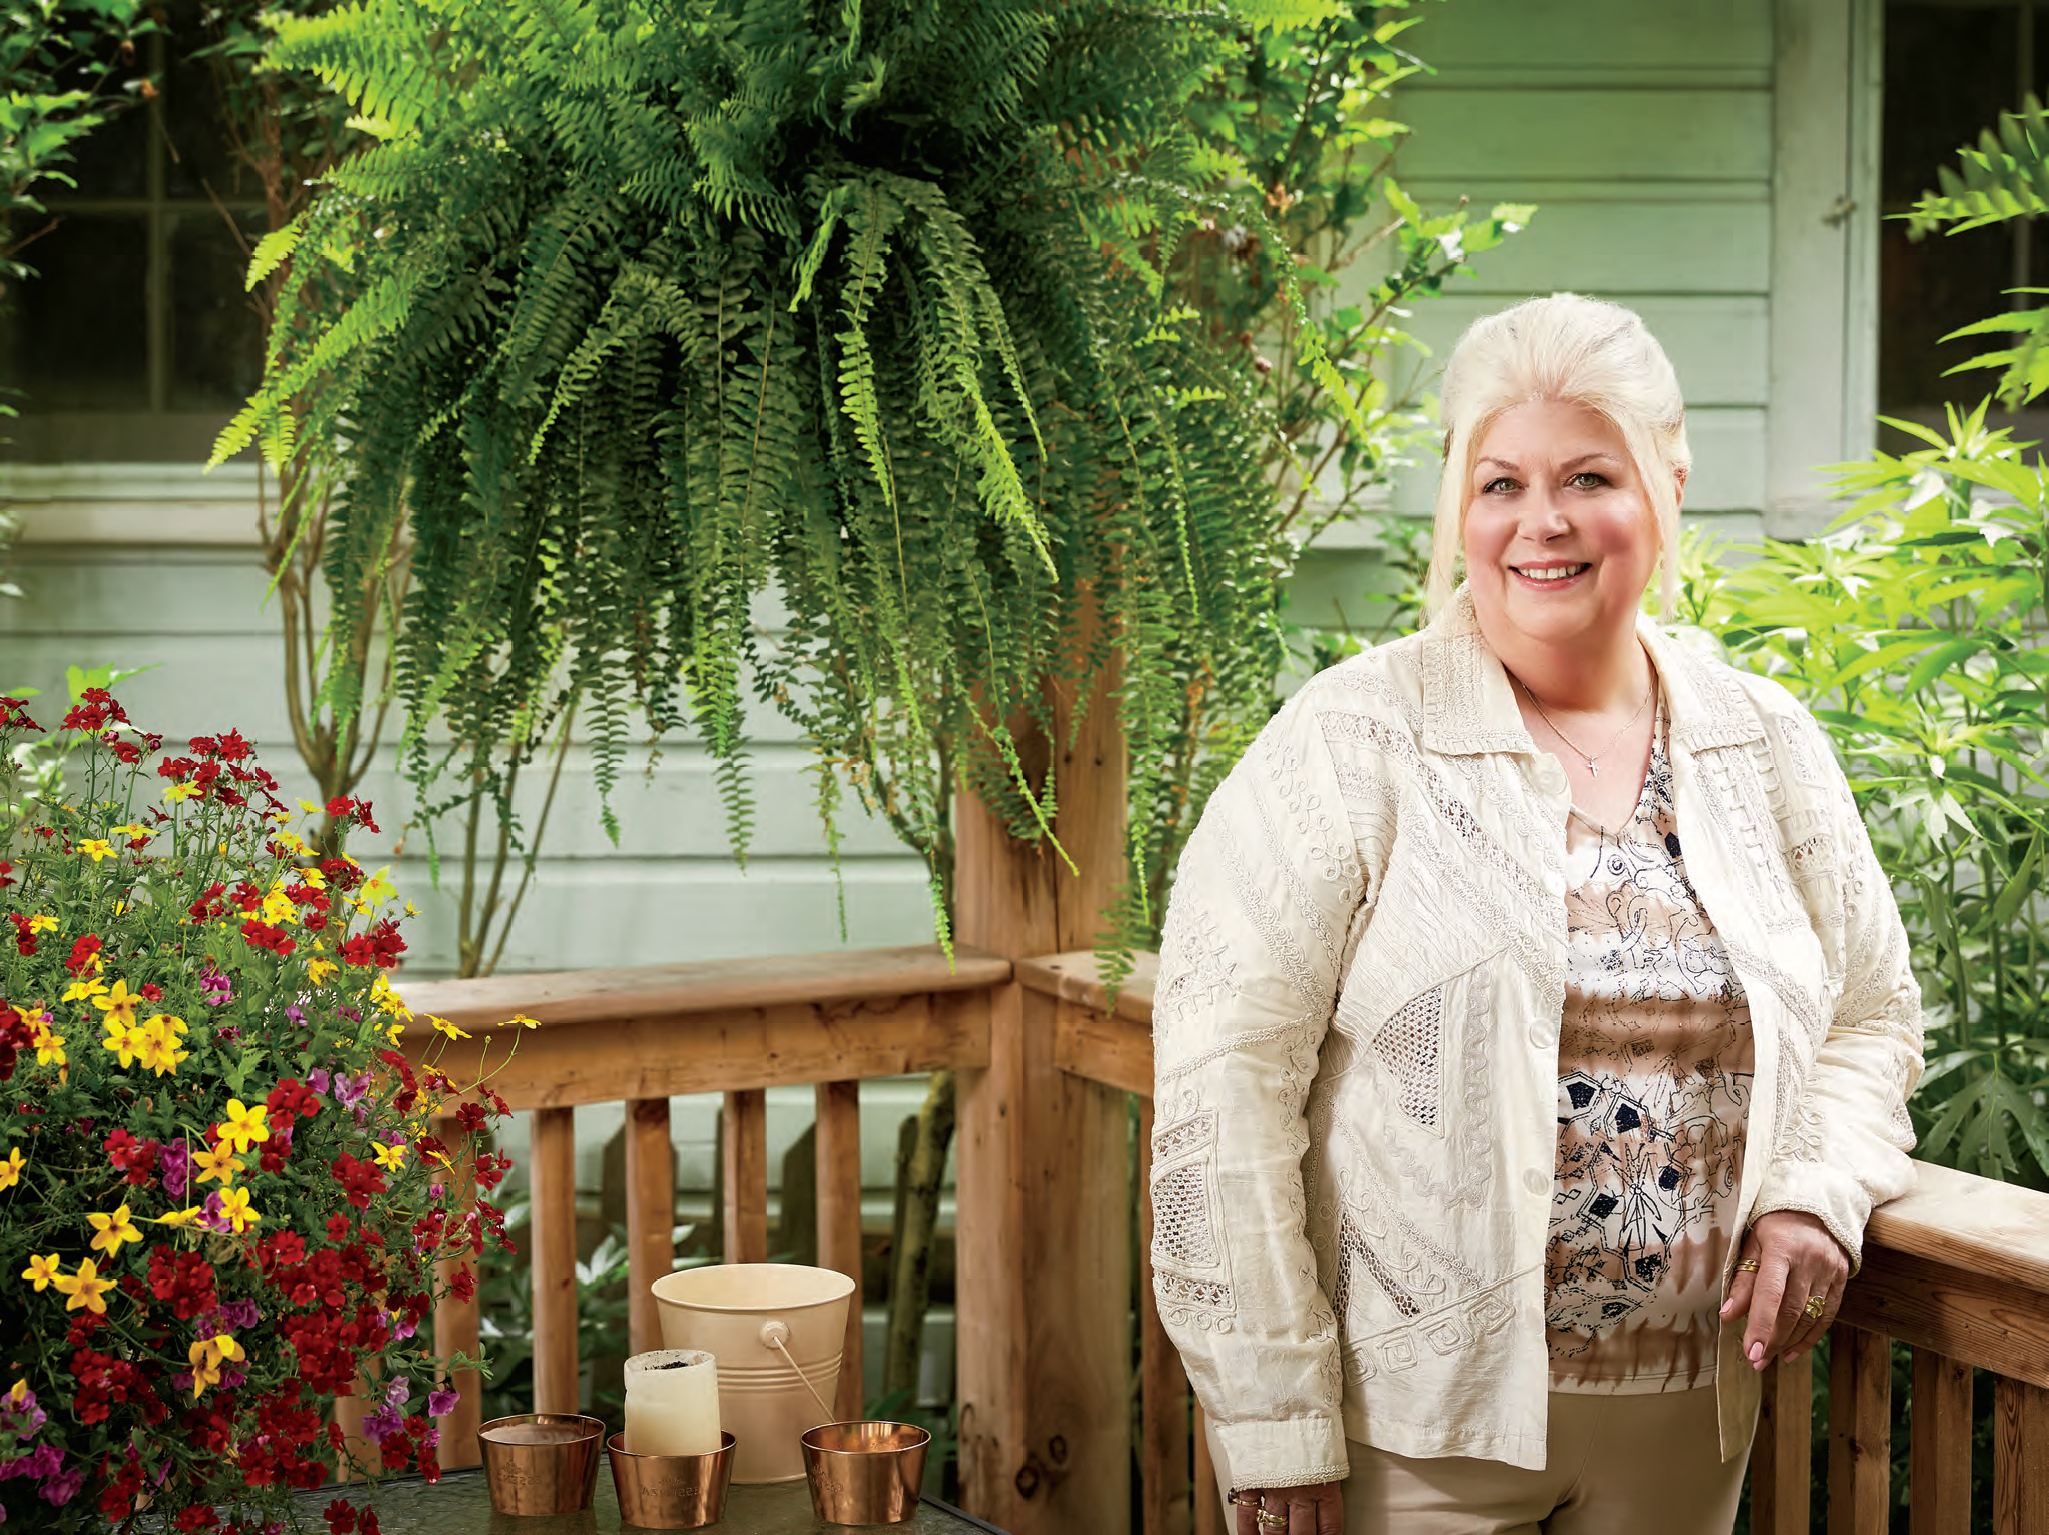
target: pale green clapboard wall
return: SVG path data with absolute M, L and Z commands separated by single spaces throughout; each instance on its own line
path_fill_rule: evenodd
M 1422 7 L 1423 20 L 1400 40 L 1436 70 L 1402 87 L 1393 114 L 1415 131 L 1395 167 L 1406 189 L 1433 210 L 1465 196 L 1480 210 L 1499 202 L 1535 202 L 1540 209 L 1527 231 L 1473 261 L 1476 275 L 1416 309 L 1410 328 L 1435 350 L 1420 376 L 1428 388 L 1461 329 L 1477 316 L 1534 294 L 1571 289 L 1637 308 L 1671 356 L 1686 395 L 1695 465 L 1686 499 L 1687 514 L 1738 538 L 1756 534 L 1764 501 L 1770 326 L 1773 16 L 1769 0 L 1448 0 Z M 1320 547 L 1307 553 L 1294 590 L 1294 613 L 1307 622 L 1357 615 L 1373 582 L 1372 550 Z M 1426 515 L 1435 501 L 1434 460 L 1400 476 L 1391 499 L 1396 511 Z

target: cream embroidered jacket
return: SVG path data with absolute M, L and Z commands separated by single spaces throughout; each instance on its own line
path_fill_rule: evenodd
M 1461 1454 L 1543 1467 L 1548 1389 L 1544 1261 L 1554 1177 L 1557 1049 L 1564 995 L 1567 781 L 1557 759 L 1537 751 L 1463 592 L 1428 629 L 1323 671 L 1280 711 L 1210 802 L 1182 858 L 1163 935 L 1155 1004 L 1154 1281 L 1158 1302 L 1237 1486 L 1289 1486 L 1345 1477 L 1347 1436 L 1413 1458 Z M 1756 1069 L 1737 1208 L 1744 1223 L 1774 1209 L 1811 1211 L 1857 1261 L 1869 1209 L 1911 1185 L 1906 1097 L 1921 1071 L 1921 1005 L 1896 907 L 1829 744 L 1811 717 L 1779 685 L 1694 654 L 1645 621 L 1641 633 L 1666 688 L 1679 834 L 1689 874 L 1750 998 Z M 1759 1394 L 1735 1325 L 1723 1329 L 1717 1373 L 1724 1455 L 1749 1440 Z

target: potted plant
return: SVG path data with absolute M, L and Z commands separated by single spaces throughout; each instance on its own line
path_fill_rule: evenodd
M 356 800 L 292 808 L 234 730 L 174 748 L 135 728 L 106 689 L 88 688 L 59 727 L 69 793 L 24 792 L 14 748 L 41 730 L 18 699 L 0 699 L 0 797 L 9 807 L 0 876 L 0 1496 L 10 1526 L 73 1528 L 149 1510 L 179 1531 L 266 1525 L 293 1489 L 317 1486 L 344 1462 L 435 1474 L 436 1418 L 455 1405 L 447 1374 L 474 1362 L 433 1357 L 420 1331 L 444 1286 L 436 1262 L 452 1259 L 456 1292 L 474 1284 L 466 1263 L 502 1240 L 499 1215 L 477 1189 L 496 1186 L 507 1161 L 467 1144 L 503 1110 L 485 1083 L 454 1084 L 432 1064 L 417 1071 L 392 1047 L 408 1016 L 387 978 L 405 946 L 390 884 L 339 851 L 315 858 L 301 834 L 322 821 L 374 830 L 370 805 Z M 350 1447 L 327 1410 L 364 1380 L 376 1382 L 363 1447 Z M 462 1129 L 452 1140 L 429 1121 L 444 1114 Z

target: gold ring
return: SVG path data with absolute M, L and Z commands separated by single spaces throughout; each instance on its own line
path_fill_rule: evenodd
M 1264 1528 L 1273 1529 L 1286 1529 L 1290 1524 L 1289 1516 L 1285 1513 L 1276 1513 L 1262 1506 L 1256 1512 L 1257 1523 Z
M 1818 1293 L 1809 1296 L 1803 1309 L 1808 1317 L 1818 1320 L 1825 1313 L 1827 1300 L 1825 1293 Z
M 1742 1259 L 1735 1266 L 1735 1272 L 1756 1272 L 1760 1267 L 1760 1262 L 1756 1257 Z

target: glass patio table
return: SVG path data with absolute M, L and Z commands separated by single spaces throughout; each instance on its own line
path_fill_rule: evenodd
M 309 1529 L 320 1529 L 320 1512 L 337 1495 L 377 1512 L 381 1535 L 614 1535 L 639 1529 L 622 1523 L 610 1467 L 600 1464 L 593 1509 L 569 1516 L 518 1517 L 500 1514 L 491 1508 L 485 1476 L 481 1469 L 450 1471 L 434 1486 L 415 1476 L 385 1478 L 373 1491 L 366 1483 L 331 1484 L 299 1495 Z M 807 1483 L 802 1479 L 774 1485 L 732 1485 L 723 1520 L 708 1528 L 724 1535 L 809 1535 L 857 1528 L 822 1523 L 813 1516 Z M 1001 1530 L 928 1497 L 910 1520 L 891 1526 L 861 1527 L 919 1535 L 964 1535 Z

